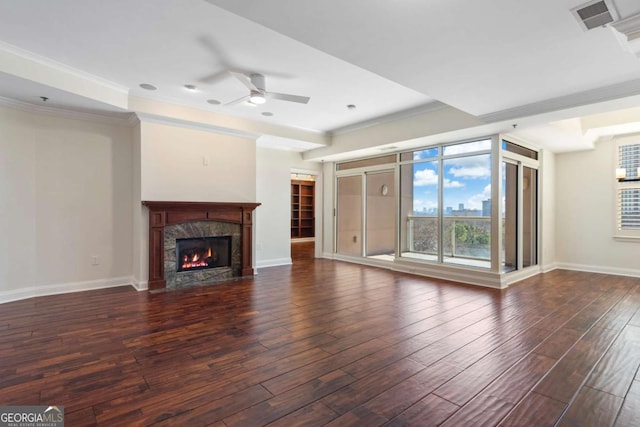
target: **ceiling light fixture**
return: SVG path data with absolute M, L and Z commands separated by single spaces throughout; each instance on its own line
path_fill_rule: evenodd
M 351 110 L 355 110 L 357 108 L 356 105 L 352 104 L 348 104 L 350 105 L 347 105 L 347 109 Z
M 262 112 L 261 115 L 264 116 L 269 117 L 273 116 L 273 113 L 271 112 Z
M 252 90 L 251 93 L 249 100 L 252 104 L 258 105 L 263 104 L 266 102 L 266 98 L 264 96 L 261 92 Z
M 138 85 L 143 89 L 152 91 L 154 90 L 158 90 L 156 89 L 158 88 L 153 85 L 145 83 Z
M 217 105 L 221 104 L 221 101 L 214 99 L 210 99 L 206 101 L 208 103 L 212 105 Z
M 196 91 L 197 89 L 197 87 L 195 85 L 187 84 L 183 86 L 185 87 L 183 88 L 185 88 L 190 91 Z

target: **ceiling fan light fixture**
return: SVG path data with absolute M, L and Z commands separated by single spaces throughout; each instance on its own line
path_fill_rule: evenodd
M 257 91 L 251 91 L 251 94 L 249 100 L 252 104 L 258 105 L 263 104 L 267 101 L 263 94 Z

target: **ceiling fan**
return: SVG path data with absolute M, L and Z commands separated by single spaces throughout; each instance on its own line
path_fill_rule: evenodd
M 224 105 L 234 105 L 246 101 L 250 102 L 252 104 L 259 105 L 265 103 L 267 98 L 299 103 L 306 104 L 309 102 L 310 98 L 305 96 L 286 94 L 266 91 L 265 86 L 265 76 L 257 73 L 247 74 L 232 71 L 228 71 L 241 82 L 250 90 L 249 94 Z

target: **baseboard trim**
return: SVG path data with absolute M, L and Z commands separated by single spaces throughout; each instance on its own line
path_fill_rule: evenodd
M 272 259 L 266 260 L 261 260 L 256 262 L 256 267 L 257 269 L 261 268 L 278 266 L 287 265 L 291 265 L 293 260 L 289 257 L 287 258 Z
M 501 282 L 501 275 L 491 272 L 470 268 L 428 264 L 404 259 L 392 261 L 386 261 L 366 258 L 352 257 L 336 254 L 329 258 L 326 254 L 322 254 L 325 258 L 382 268 L 405 273 L 432 278 L 472 285 L 501 289 L 507 286 Z
M 552 271 L 558 268 L 557 264 L 555 263 L 551 263 L 541 267 L 541 273 L 547 273 Z
M 532 266 L 526 268 L 522 270 L 514 271 L 506 274 L 502 276 L 502 284 L 504 288 L 521 281 L 540 274 L 543 270 L 538 266 Z
M 148 281 L 136 281 L 136 280 L 132 278 L 132 282 L 131 285 L 138 291 L 144 291 L 148 290 Z
M 125 286 L 132 286 L 137 289 L 131 276 L 127 277 L 121 277 L 106 279 L 102 279 L 90 281 L 76 282 L 33 287 L 0 292 L 0 304 L 15 301 L 36 297 L 93 290 L 107 288 Z
M 508 287 L 501 282 L 501 275 L 493 272 L 446 266 L 430 266 L 411 263 L 399 262 L 395 262 L 392 269 L 396 271 L 455 282 L 471 285 L 479 286 L 497 289 L 502 289 Z
M 566 263 L 558 262 L 560 263 L 556 263 L 556 268 L 561 269 L 578 271 L 595 273 L 615 275 L 633 277 L 640 277 L 640 270 L 605 266 L 583 265 L 582 264 Z
M 325 259 L 329 259 L 333 260 L 335 258 L 333 253 L 323 252 L 321 257 Z

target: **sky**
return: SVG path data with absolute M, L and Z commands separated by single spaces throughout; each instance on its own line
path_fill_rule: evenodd
M 456 211 L 460 203 L 464 204 L 464 209 L 482 209 L 482 201 L 491 198 L 491 162 L 489 153 L 481 155 L 448 159 L 443 160 L 444 208 L 451 207 Z M 433 208 L 437 208 L 438 192 L 438 161 L 433 161 L 404 166 L 413 167 L 414 187 L 414 211 L 420 212 L 424 208 L 428 211 Z

